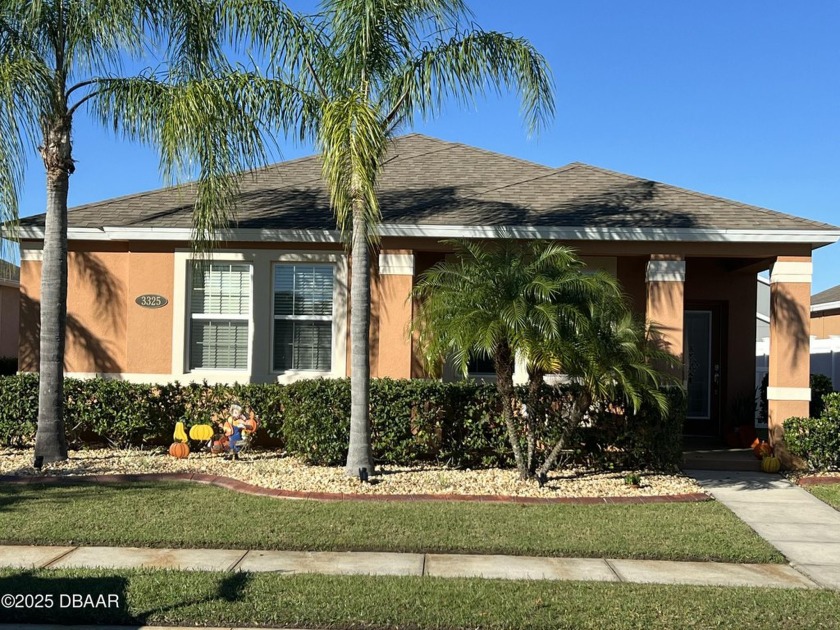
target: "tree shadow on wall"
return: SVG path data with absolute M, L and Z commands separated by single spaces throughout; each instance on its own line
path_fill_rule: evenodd
M 92 363 L 95 372 L 102 373 L 117 373 L 121 371 L 121 367 L 114 358 L 109 343 L 105 342 L 92 333 L 87 327 L 72 314 L 68 314 L 66 325 L 68 346 L 72 345 L 78 348 L 87 355 Z M 40 337 L 40 302 L 32 299 L 24 293 L 20 293 L 20 312 L 21 322 L 19 359 L 21 370 L 39 371 Z M 65 352 L 64 365 L 65 370 L 69 370 Z
M 73 273 L 82 280 L 83 286 L 93 288 L 93 316 L 97 322 L 103 323 L 118 339 L 125 331 L 125 322 L 120 308 L 125 302 L 123 288 L 108 268 L 95 256 L 88 252 L 72 252 L 68 257 L 68 265 Z M 121 367 L 116 361 L 110 348 L 113 344 L 104 341 L 93 333 L 78 317 L 68 312 L 66 320 L 66 347 L 75 347 L 87 356 L 93 369 L 83 370 L 108 373 L 121 372 Z M 40 301 L 31 298 L 24 292 L 20 292 L 20 329 L 19 364 L 23 370 L 39 370 L 40 348 Z M 71 369 L 68 363 L 65 351 L 64 369 Z

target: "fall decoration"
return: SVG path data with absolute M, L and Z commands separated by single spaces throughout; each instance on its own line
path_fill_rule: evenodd
M 763 471 L 767 473 L 778 473 L 781 467 L 780 460 L 776 457 L 771 455 L 763 458 L 761 466 Z
M 173 438 L 175 442 L 187 443 L 188 439 L 184 426 L 184 422 L 176 422 L 175 429 L 173 434 Z
M 169 449 L 169 453 L 171 456 L 179 459 L 183 459 L 188 457 L 190 453 L 189 446 L 184 442 L 174 442 Z
M 191 427 L 189 433 L 189 438 L 198 441 L 207 441 L 213 438 L 214 432 L 213 427 L 208 424 L 199 424 Z

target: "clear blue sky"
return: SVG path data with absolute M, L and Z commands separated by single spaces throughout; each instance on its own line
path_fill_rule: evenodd
M 484 28 L 505 31 L 530 39 L 549 60 L 557 84 L 558 112 L 554 125 L 537 139 L 527 139 L 515 99 L 490 97 L 469 112 L 452 105 L 440 119 L 415 127 L 417 131 L 554 166 L 579 161 L 834 224 L 840 224 L 840 1 L 818 0 L 802 3 L 751 0 L 698 2 L 602 0 L 472 0 L 477 23 Z M 70 201 L 73 205 L 159 187 L 156 157 L 152 151 L 120 141 L 110 133 L 92 126 L 84 115 L 77 118 L 74 142 L 77 171 L 71 178 Z M 815 252 L 814 292 L 840 283 L 840 244 Z M 23 216 L 44 211 L 44 176 L 40 161 L 32 155 L 23 200 Z M 284 159 L 312 153 L 311 147 L 285 146 Z M 290 1 L 294 8 L 309 9 L 314 2 Z

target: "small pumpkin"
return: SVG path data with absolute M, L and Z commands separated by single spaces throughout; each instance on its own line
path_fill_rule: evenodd
M 771 455 L 763 458 L 761 466 L 763 471 L 767 473 L 776 473 L 780 471 L 781 465 L 780 460 L 776 457 Z
M 189 438 L 198 441 L 207 441 L 213 438 L 214 432 L 213 427 L 208 424 L 199 424 L 191 427 L 189 433 Z
M 190 451 L 189 446 L 184 442 L 174 442 L 169 449 L 169 453 L 171 456 L 180 459 L 189 457 Z

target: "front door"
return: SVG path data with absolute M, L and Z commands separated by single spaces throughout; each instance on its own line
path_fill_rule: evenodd
M 724 380 L 721 347 L 721 323 L 722 309 L 720 305 L 707 304 L 694 306 L 685 312 L 684 327 L 684 352 L 686 364 L 687 386 L 687 412 L 684 432 L 688 435 L 707 436 L 721 436 L 720 409 L 721 391 Z

